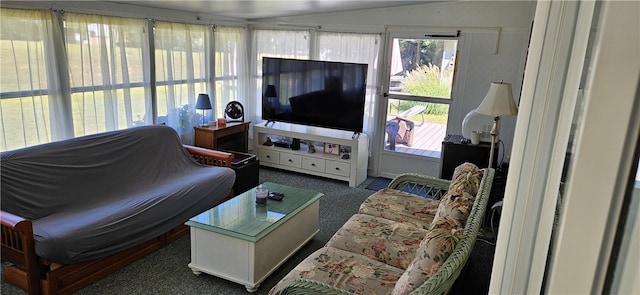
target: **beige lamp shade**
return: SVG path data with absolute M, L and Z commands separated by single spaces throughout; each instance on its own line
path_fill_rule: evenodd
M 491 85 L 489 90 L 481 103 L 476 110 L 477 113 L 494 116 L 517 115 L 518 109 L 514 101 L 510 83 L 498 82 L 493 82 Z

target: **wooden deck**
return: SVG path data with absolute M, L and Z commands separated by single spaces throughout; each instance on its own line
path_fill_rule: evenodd
M 413 143 L 410 147 L 404 144 L 400 144 L 396 143 L 395 151 L 398 152 L 430 157 L 440 158 L 442 146 L 442 142 L 446 136 L 446 125 L 442 124 L 429 123 L 425 123 L 420 126 L 416 124 L 413 139 Z M 389 145 L 387 144 L 384 149 L 389 151 Z

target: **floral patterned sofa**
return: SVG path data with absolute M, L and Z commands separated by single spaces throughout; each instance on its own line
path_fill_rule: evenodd
M 269 295 L 286 294 L 440 294 L 448 292 L 459 275 L 472 250 L 486 209 L 494 173 L 494 169 L 480 169 L 469 162 L 456 167 L 451 181 L 414 174 L 404 174 L 395 178 L 388 187 L 380 190 L 368 197 L 361 205 L 358 213 L 352 216 L 334 235 L 324 247 L 313 253 L 299 264 L 269 291 Z

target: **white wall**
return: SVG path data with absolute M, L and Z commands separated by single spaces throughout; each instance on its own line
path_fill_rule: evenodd
M 512 84 L 515 101 L 519 102 L 530 31 L 535 10 L 536 1 L 461 1 L 459 2 L 444 2 L 355 11 L 349 11 L 259 20 L 254 22 L 254 26 L 276 25 L 283 28 L 289 25 L 295 28 L 320 26 L 321 30 L 338 31 L 370 32 L 381 33 L 387 28 L 406 27 L 414 31 L 418 26 L 432 31 L 437 30 L 453 32 L 458 29 L 462 30 L 461 42 L 463 47 L 459 49 L 459 64 L 457 80 L 458 92 L 453 102 L 447 132 L 451 134 L 462 134 L 461 125 L 465 115 L 480 104 L 490 86 L 491 82 L 503 80 Z M 506 117 L 501 120 L 500 138 L 504 141 L 508 156 L 512 143 L 516 117 Z M 439 165 L 436 163 L 429 163 L 426 165 Z
M 460 88 L 458 93 L 459 97 L 452 105 L 452 110 L 449 118 L 448 133 L 455 134 L 461 134 L 461 125 L 465 115 L 479 105 L 489 88 L 491 82 L 503 80 L 505 82 L 512 83 L 512 89 L 515 101 L 519 102 L 526 55 L 526 47 L 528 43 L 529 29 L 519 28 L 502 29 L 498 50 L 498 54 L 494 55 L 496 32 L 474 32 L 466 35 L 464 42 L 469 48 L 467 56 L 462 56 L 463 60 L 460 68 L 465 69 L 459 73 L 458 80 Z M 517 117 L 502 117 L 500 121 L 500 132 L 499 137 L 505 144 L 505 148 L 508 156 L 513 140 L 513 134 Z M 502 157 L 502 153 L 498 157 L 498 161 Z

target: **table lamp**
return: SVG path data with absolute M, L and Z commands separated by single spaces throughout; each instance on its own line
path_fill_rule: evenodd
M 267 85 L 264 96 L 266 97 L 268 102 L 269 102 L 269 107 L 271 108 L 275 108 L 275 105 L 273 101 L 272 102 L 272 98 L 276 98 L 277 96 L 275 85 Z
M 494 118 L 494 123 L 490 133 L 491 135 L 491 147 L 488 168 L 492 168 L 494 153 L 494 148 L 499 136 L 499 124 L 500 116 L 517 115 L 518 109 L 514 101 L 511 86 L 511 84 L 501 81 L 492 83 L 489 90 L 481 103 L 476 110 L 477 113 L 493 116 Z
M 265 97 L 277 97 L 276 89 L 274 85 L 267 85 L 267 87 L 265 93 Z
M 199 110 L 202 110 L 202 125 L 200 126 L 208 126 L 204 124 L 204 114 L 205 110 L 213 109 L 212 108 L 208 94 L 200 93 L 202 94 L 199 94 L 197 102 L 195 108 Z

